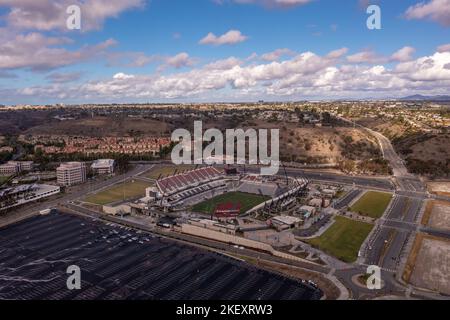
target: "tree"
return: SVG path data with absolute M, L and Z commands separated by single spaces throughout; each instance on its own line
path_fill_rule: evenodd
M 48 156 L 42 151 L 43 150 L 39 148 L 35 151 L 34 156 L 34 162 L 38 163 L 39 167 L 39 168 L 41 171 L 45 171 L 50 161 Z

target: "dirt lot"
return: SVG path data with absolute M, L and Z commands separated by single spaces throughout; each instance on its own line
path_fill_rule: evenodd
M 409 279 L 410 283 L 418 287 L 438 292 L 449 295 L 450 293 L 450 241 L 437 238 L 423 237 L 423 239 L 417 243 L 420 247 L 414 262 L 414 268 Z
M 450 197 L 450 181 L 446 182 L 429 182 L 428 185 L 428 190 L 432 193 L 434 193 L 440 195 L 449 195 Z
M 448 230 L 450 230 L 450 203 L 448 202 L 434 202 L 432 208 L 430 217 L 428 222 L 428 226 L 439 229 Z

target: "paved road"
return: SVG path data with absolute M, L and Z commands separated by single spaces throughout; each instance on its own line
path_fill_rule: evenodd
M 375 137 L 378 141 L 384 158 L 389 161 L 393 171 L 395 177 L 401 177 L 410 176 L 404 162 L 401 158 L 396 152 L 389 139 L 380 133 L 369 128 L 365 127 L 350 120 L 344 118 L 338 117 L 341 120 L 345 122 L 365 130 Z
M 356 189 L 354 189 L 347 193 L 343 198 L 338 200 L 333 206 L 335 209 L 340 210 L 345 208 L 348 207 L 351 202 L 359 196 L 362 192 L 362 190 Z
M 421 228 L 420 231 L 428 234 L 432 236 L 434 236 L 442 238 L 446 238 L 450 240 L 450 231 L 445 230 L 431 229 L 433 228 L 423 227 L 425 228 Z
M 418 228 L 416 221 L 423 202 L 421 199 L 414 198 L 410 198 L 403 196 L 395 196 L 390 207 L 385 215 L 379 222 L 376 233 L 372 235 L 374 238 L 370 243 L 367 251 L 366 263 L 370 265 L 378 265 L 387 270 L 396 271 L 404 248 L 408 239 Z
M 404 162 L 401 158 L 396 152 L 389 139 L 380 133 L 368 128 L 360 126 L 369 132 L 376 137 L 379 142 L 384 158 L 388 160 L 393 170 L 394 177 L 401 177 L 410 176 Z
M 286 168 L 286 172 L 288 176 L 299 178 L 305 178 L 309 180 L 343 184 L 358 186 L 365 188 L 372 188 L 385 190 L 389 190 L 393 191 L 395 187 L 389 178 L 370 177 L 350 176 L 341 174 L 324 172 L 312 171 L 306 171 L 301 169 L 291 168 Z M 251 166 L 253 167 L 246 167 L 246 172 L 251 173 L 260 173 L 260 168 Z M 279 173 L 280 175 L 284 174 L 282 168 Z

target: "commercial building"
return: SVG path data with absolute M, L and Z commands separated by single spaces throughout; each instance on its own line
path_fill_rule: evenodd
M 273 226 L 279 231 L 285 230 L 298 227 L 301 225 L 302 221 L 300 218 L 289 216 L 275 216 L 277 217 L 273 217 L 270 221 L 272 225 Z
M 199 219 L 193 218 L 188 221 L 188 224 L 206 229 L 216 231 L 227 234 L 234 235 L 235 235 L 237 230 L 237 226 L 230 224 L 221 223 L 216 221 L 204 219 Z
M 84 163 L 80 162 L 67 162 L 69 163 L 64 163 L 60 165 L 57 169 L 57 181 L 59 185 L 66 186 L 70 186 L 86 182 L 86 167 Z
M 112 174 L 114 173 L 114 169 L 115 161 L 111 159 L 101 159 L 94 161 L 91 167 L 94 173 L 99 174 Z
M 31 171 L 33 170 L 34 162 L 32 161 L 16 161 L 18 162 L 14 162 L 20 167 L 20 171 Z
M 8 163 L 1 165 L 0 166 L 0 175 L 3 176 L 9 176 L 14 175 L 19 173 L 19 169 L 17 165 L 13 164 Z
M 60 187 L 51 185 L 42 185 L 35 184 L 31 185 L 23 185 L 16 187 L 0 190 L 0 211 L 12 208 L 31 202 L 54 195 L 60 193 Z
M 320 198 L 314 198 L 309 201 L 309 206 L 315 207 L 317 208 L 321 208 L 323 204 L 323 200 Z
M 33 170 L 33 162 L 31 161 L 10 161 L 5 164 L 1 165 L 0 166 L 0 175 L 3 176 L 8 176 L 17 174 L 23 171 L 29 171 Z
M 301 214 L 307 219 L 312 216 L 316 214 L 317 210 L 317 208 L 316 207 L 308 206 L 304 205 L 299 208 L 300 215 Z

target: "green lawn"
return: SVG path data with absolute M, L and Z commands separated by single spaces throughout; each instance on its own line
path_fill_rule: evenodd
M 352 220 L 342 217 L 337 217 L 335 222 L 322 236 L 306 241 L 311 245 L 345 262 L 352 262 L 356 261 L 360 247 L 374 226 L 371 224 Z
M 260 195 L 252 194 L 237 192 L 231 192 L 221 195 L 217 196 L 211 199 L 195 205 L 193 208 L 193 211 L 211 214 L 214 210 L 218 204 L 231 202 L 232 203 L 241 203 L 241 213 L 244 213 L 257 205 L 266 201 L 270 199 L 270 197 Z
M 156 167 L 152 169 L 148 172 L 143 175 L 146 177 L 152 179 L 157 179 L 160 177 L 164 177 L 175 174 L 175 172 L 179 173 L 180 172 L 193 169 L 196 167 L 193 165 L 170 165 L 172 166 Z
M 0 176 L 0 186 L 4 184 L 2 183 L 5 183 L 9 178 L 9 176 Z
M 354 212 L 364 216 L 375 218 L 380 218 L 383 214 L 387 208 L 392 199 L 392 194 L 390 193 L 379 192 L 369 191 L 362 196 L 350 209 L 351 212 Z
M 336 198 L 339 199 L 344 197 L 348 192 L 344 190 L 341 190 L 336 193 Z
M 85 200 L 87 202 L 99 205 L 103 205 L 108 204 L 119 201 L 124 199 L 127 200 L 142 196 L 142 198 L 145 194 L 145 189 L 152 185 L 149 183 L 137 180 L 133 181 L 129 181 L 122 184 L 117 185 L 93 195 L 88 196 Z

